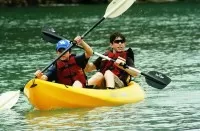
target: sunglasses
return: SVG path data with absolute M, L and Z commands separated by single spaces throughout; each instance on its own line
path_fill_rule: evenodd
M 65 49 L 64 48 L 60 48 L 59 50 L 58 48 L 58 52 L 62 53 Z
M 112 42 L 120 44 L 118 43 L 124 43 L 126 41 L 122 40 L 115 40 Z
M 58 52 L 62 53 L 62 52 L 66 50 L 64 48 L 60 48 L 59 50 L 58 48 Z M 67 50 L 70 52 L 71 50 L 72 49 Z

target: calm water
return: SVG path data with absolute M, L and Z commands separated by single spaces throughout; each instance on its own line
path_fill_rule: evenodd
M 108 42 L 109 34 L 115 31 L 119 31 L 126 35 L 128 44 L 127 47 L 131 47 L 135 51 L 136 66 L 139 70 L 146 72 L 154 70 L 164 73 L 170 77 L 172 81 L 165 89 L 159 90 L 148 86 L 142 76 L 138 78 L 139 83 L 144 89 L 146 93 L 146 97 L 145 101 L 135 104 L 130 104 L 117 107 L 103 107 L 91 109 L 58 110 L 54 111 L 40 111 L 34 110 L 24 95 L 21 93 L 20 98 L 15 107 L 10 110 L 0 111 L 0 130 L 139 130 L 137 131 L 146 130 L 175 130 L 179 131 L 186 130 L 196 130 L 200 129 L 200 98 L 200 80 L 199 82 L 200 73 L 200 4 L 180 3 L 174 3 L 170 4 L 135 4 L 126 12 L 122 16 L 112 19 L 106 19 L 88 35 L 84 38 L 93 48 L 96 52 L 103 53 L 108 46 Z M 81 35 L 103 16 L 107 5 L 85 6 L 73 5 L 75 6 L 57 7 L 29 8 L 14 8 L 0 9 L 0 52 L 1 56 L 0 63 L 0 93 L 21 88 L 29 79 L 33 78 L 33 73 L 38 69 L 42 69 L 50 63 L 55 57 L 55 45 L 43 41 L 40 36 L 43 25 L 50 25 L 67 38 L 72 40 L 77 34 Z M 74 48 L 78 53 L 83 51 Z M 93 56 L 91 61 L 97 57 Z

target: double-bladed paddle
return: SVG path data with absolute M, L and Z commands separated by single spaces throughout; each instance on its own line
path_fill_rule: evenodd
M 103 17 L 95 24 L 84 33 L 81 37 L 83 38 L 97 26 L 104 20 L 107 18 L 114 18 L 120 15 L 126 11 L 136 0 L 112 0 L 112 1 L 108 6 Z M 51 39 L 51 43 L 53 39 L 53 43 L 54 42 L 60 39 L 60 40 L 65 38 L 55 34 L 55 32 L 52 28 L 49 30 L 43 30 L 42 33 L 44 34 L 43 37 L 44 39 L 49 36 Z M 54 60 L 47 66 L 41 71 L 44 72 L 53 64 L 60 58 L 70 49 L 75 45 L 72 41 L 71 44 L 65 51 L 64 51 Z
M 166 87 L 171 81 L 171 79 L 165 75 L 159 72 L 155 71 L 151 71 L 147 73 L 142 72 L 138 70 L 135 68 L 131 67 L 127 65 L 123 65 L 124 68 L 127 68 L 137 73 L 137 74 L 141 74 L 141 75 L 145 76 L 147 84 L 158 89 L 162 89 Z M 47 29 L 49 28 L 43 28 L 42 31 L 43 39 L 48 42 L 53 43 L 58 42 L 60 40 L 65 39 L 65 38 L 57 34 L 56 34 L 55 29 L 53 33 L 50 29 L 52 28 Z M 116 61 L 112 59 L 107 56 L 101 54 L 96 52 L 94 52 L 94 54 L 99 56 L 110 61 Z M 80 46 L 79 48 L 81 48 Z
M 105 19 L 108 18 L 114 18 L 120 15 L 126 11 L 136 0 L 112 0 L 112 1 L 108 6 L 103 17 L 95 24 L 85 32 L 82 36 L 82 38 L 83 38 L 97 26 Z M 5 98 L 9 98 L 5 101 L 0 101 L 0 105 L 6 105 L 10 103 L 14 103 L 14 101 L 17 101 L 19 97 L 16 97 L 12 95 L 9 93 L 4 93 L 0 95 L 4 96 Z M 41 71 L 44 72 L 53 64 L 60 58 L 70 49 L 76 44 L 71 43 L 69 47 L 64 51 L 54 60 L 47 66 Z M 46 35 L 43 37 L 47 37 L 46 36 L 50 38 L 50 37 L 53 39 L 50 41 L 54 40 L 53 44 L 54 42 L 59 40 L 55 38 L 59 38 L 55 33 L 54 34 L 52 29 L 51 32 L 53 34 L 48 34 L 48 32 L 43 31 L 43 35 L 44 34 Z M 12 104 L 13 105 L 8 107 L 10 108 L 16 104 Z M 23 90 L 24 88 L 21 88 L 20 91 L 24 91 Z M 19 91 L 15 91 L 16 95 L 18 93 Z M 2 109 L 4 109 L 4 106 L 2 106 Z M 47 35 L 51 35 L 49 36 Z M 56 37 L 53 37 L 54 36 Z

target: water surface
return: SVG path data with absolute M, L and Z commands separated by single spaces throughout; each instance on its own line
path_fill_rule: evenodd
M 156 89 L 147 85 L 143 76 L 140 76 L 137 80 L 144 89 L 146 93 L 145 100 L 137 104 L 130 104 L 117 107 L 103 107 L 88 109 L 71 109 L 51 111 L 40 111 L 34 110 L 25 96 L 21 92 L 19 102 L 10 110 L 0 111 L 0 130 L 140 130 L 181 130 L 195 130 L 200 129 L 200 113 L 199 98 L 200 92 L 199 88 L 200 64 L 200 13 L 199 4 L 181 3 L 171 3 L 167 4 L 135 4 L 126 12 L 122 16 L 112 19 L 106 19 L 90 33 L 84 39 L 89 43 L 96 52 L 103 53 L 105 49 L 109 47 L 109 34 L 115 31 L 119 31 L 126 35 L 127 41 L 127 48 L 130 47 L 134 50 L 135 56 L 136 68 L 144 72 L 155 70 L 163 73 L 170 77 L 172 81 L 165 89 L 161 90 Z M 1 56 L 0 63 L 0 93 L 12 90 L 17 90 L 24 86 L 29 79 L 33 78 L 33 73 L 38 69 L 42 69 L 48 65 L 55 57 L 55 45 L 44 42 L 41 38 L 41 30 L 44 25 L 50 25 L 60 34 L 71 40 L 77 35 L 81 35 L 101 18 L 104 14 L 107 5 L 70 5 L 63 7 L 49 7 L 27 8 L 0 8 L 0 52 Z M 77 53 L 81 53 L 82 50 L 74 48 Z M 94 56 L 89 60 L 93 61 L 97 56 Z

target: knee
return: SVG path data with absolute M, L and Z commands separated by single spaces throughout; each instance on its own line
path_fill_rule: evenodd
M 102 73 L 100 72 L 98 72 L 92 76 L 88 81 L 88 85 L 97 85 L 97 86 L 101 85 L 101 83 L 104 79 L 104 77 Z
M 108 75 L 108 77 L 113 75 L 113 74 L 110 70 L 106 70 L 104 76 L 105 77 L 107 77 Z
M 104 78 L 103 74 L 100 72 L 98 72 L 94 74 L 89 80 L 89 81 L 96 80 L 100 80 Z
M 75 87 L 79 87 L 80 88 L 84 87 L 82 83 L 80 81 L 76 80 L 73 84 L 72 86 Z
M 95 75 L 96 78 L 102 79 L 104 77 L 102 73 L 101 72 L 97 72 Z

